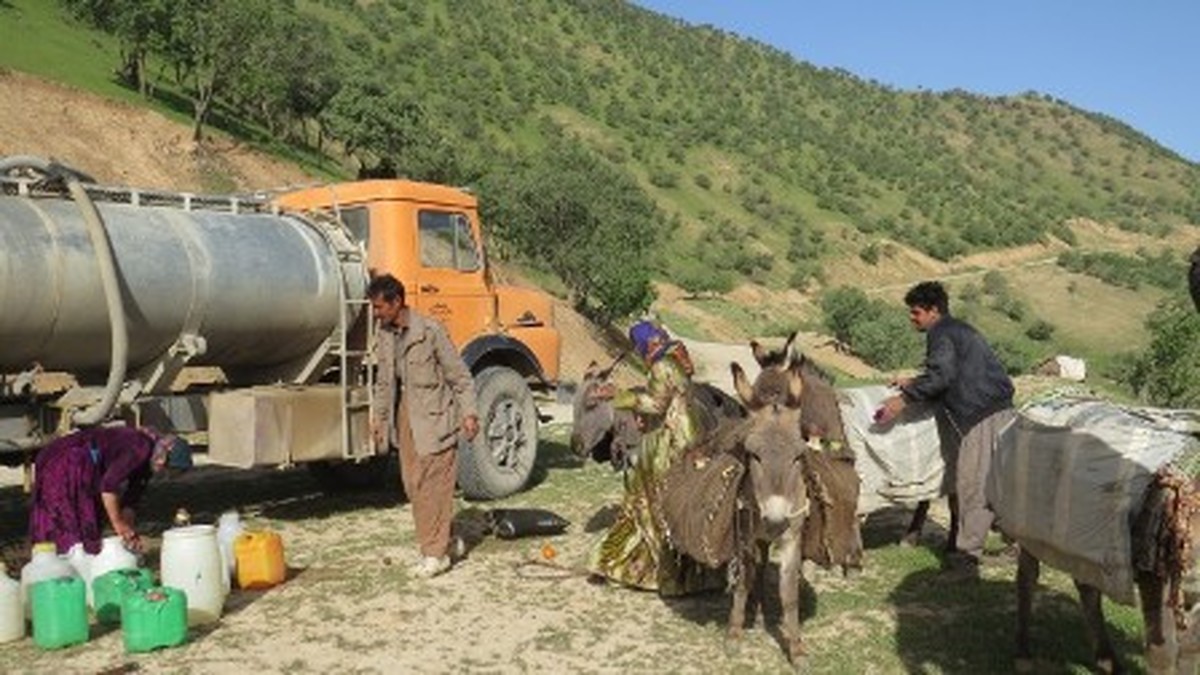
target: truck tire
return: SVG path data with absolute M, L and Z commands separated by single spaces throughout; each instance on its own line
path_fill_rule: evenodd
M 390 490 L 401 490 L 397 453 L 393 452 L 386 455 L 379 455 L 361 462 L 339 461 L 318 461 L 305 464 L 308 470 L 323 492 L 330 494 L 336 494 L 352 492 L 370 492 Z
M 475 378 L 475 383 L 480 429 L 472 443 L 460 442 L 458 449 L 458 483 L 467 499 L 486 500 L 503 498 L 522 489 L 530 477 L 536 460 L 538 437 L 538 416 L 532 394 L 525 379 L 512 369 L 501 366 L 491 366 L 481 371 Z

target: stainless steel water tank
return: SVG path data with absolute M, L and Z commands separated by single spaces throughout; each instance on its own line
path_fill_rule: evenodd
M 155 362 L 183 333 L 201 335 L 208 349 L 189 364 L 219 366 L 236 370 L 258 369 L 296 361 L 313 353 L 337 326 L 342 269 L 331 246 L 312 223 L 288 216 L 97 203 L 111 241 L 127 315 L 130 370 Z M 96 259 L 78 206 L 70 200 L 0 196 L 0 371 L 24 370 L 36 362 L 47 369 L 72 372 L 84 382 L 102 378 L 109 365 L 110 331 Z M 351 291 L 361 297 L 366 277 L 349 279 Z

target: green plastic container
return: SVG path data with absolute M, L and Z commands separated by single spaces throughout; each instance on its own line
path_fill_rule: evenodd
M 178 646 L 187 640 L 187 605 L 186 594 L 180 590 L 168 587 L 154 587 L 126 594 L 122 603 L 121 616 L 123 639 L 127 652 L 148 652 L 158 648 Z
M 86 642 L 89 636 L 86 600 L 86 588 L 84 582 L 76 576 L 46 580 L 36 583 L 31 588 L 31 599 L 33 630 L 33 638 L 36 645 L 43 649 L 56 649 Z
M 93 587 L 94 608 L 98 622 L 113 624 L 120 622 L 122 601 L 128 593 L 147 590 L 154 586 L 154 580 L 151 571 L 145 568 L 113 570 L 95 578 L 92 583 Z

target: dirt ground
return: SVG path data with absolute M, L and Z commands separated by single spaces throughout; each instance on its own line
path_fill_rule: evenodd
M 146 565 L 156 570 L 161 531 L 178 506 L 189 508 L 195 522 L 212 522 L 224 509 L 237 508 L 249 528 L 274 530 L 283 536 L 290 578 L 282 585 L 265 591 L 233 591 L 216 625 L 193 628 L 185 645 L 147 654 L 124 654 L 120 631 L 94 626 L 88 643 L 56 651 L 40 651 L 31 639 L 0 646 L 0 657 L 7 672 L 113 673 L 140 672 L 230 673 L 557 672 L 789 672 L 775 629 L 752 629 L 741 643 L 728 643 L 723 634 L 729 600 L 723 592 L 667 602 L 654 594 L 589 583 L 580 571 L 621 493 L 620 476 L 604 465 L 575 463 L 564 446 L 565 426 L 548 430 L 534 487 L 502 505 L 548 508 L 572 521 L 565 534 L 505 541 L 484 534 L 482 511 L 495 505 L 460 503 L 456 526 L 471 545 L 467 557 L 441 578 L 419 580 L 407 569 L 415 558 L 411 509 L 396 492 L 326 497 L 303 469 L 246 471 L 202 466 L 176 482 L 155 484 L 148 495 L 141 529 L 148 533 Z M 28 559 L 22 535 L 25 513 L 18 471 L 9 469 L 0 474 L 0 535 L 10 570 Z M 819 576 L 812 582 L 817 589 L 849 583 L 833 576 Z

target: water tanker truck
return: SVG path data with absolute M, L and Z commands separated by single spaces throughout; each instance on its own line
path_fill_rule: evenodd
M 252 196 L 213 196 L 101 186 L 77 171 L 37 157 L 0 157 L 0 464 L 28 466 L 39 447 L 80 426 L 124 422 L 179 433 L 207 447 L 209 463 L 239 467 L 306 464 L 328 485 L 396 480 L 386 472 L 388 447 L 374 447 L 369 428 L 373 378 L 371 348 L 374 332 L 365 290 L 371 274 L 392 273 L 406 285 L 409 304 L 443 322 L 475 379 L 482 432 L 459 448 L 459 485 L 469 499 L 500 498 L 523 488 L 536 459 L 538 414 L 532 392 L 552 390 L 558 379 L 559 341 L 549 298 L 544 293 L 494 284 L 484 252 L 475 196 L 461 189 L 403 180 L 369 180 Z

